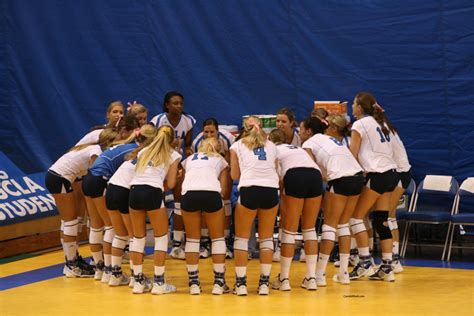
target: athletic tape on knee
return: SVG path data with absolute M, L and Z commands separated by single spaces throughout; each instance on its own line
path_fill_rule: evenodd
M 271 238 L 261 239 L 259 242 L 259 247 L 260 251 L 265 251 L 263 250 L 269 251 L 273 251 L 274 249 L 274 247 L 273 238 L 269 237 Z
M 78 220 L 76 219 L 73 220 L 64 222 L 63 234 L 67 236 L 76 237 L 78 234 Z
M 306 241 L 317 241 L 318 239 L 317 234 L 315 228 L 312 228 L 308 229 L 302 230 L 303 240 Z
M 113 241 L 115 235 L 115 231 L 112 226 L 105 226 L 104 231 L 104 238 L 103 236 L 104 242 L 109 243 L 111 244 Z
M 155 245 L 154 246 L 154 250 L 157 251 L 167 252 L 168 248 L 168 234 L 164 234 L 163 236 L 155 237 L 154 238 Z
M 350 218 L 349 223 L 352 234 L 355 235 L 361 232 L 363 232 L 367 230 L 363 220 L 362 219 Z
M 348 236 L 352 235 L 351 234 L 349 227 L 349 223 L 345 223 L 347 224 L 341 224 L 337 225 L 337 229 L 336 234 L 338 238 L 341 237 Z
M 211 251 L 212 255 L 225 255 L 226 253 L 226 247 L 225 238 L 217 238 L 211 240 Z
M 321 240 L 325 240 L 336 241 L 336 228 L 330 226 L 325 224 L 323 224 L 322 227 Z
M 224 210 L 225 216 L 231 216 L 232 214 L 232 209 L 230 200 L 224 200 Z
M 237 237 L 235 237 L 234 244 L 234 250 L 248 251 L 248 244 L 249 240 L 245 238 Z
M 392 237 L 391 232 L 388 226 L 384 225 L 384 222 L 387 222 L 388 218 L 388 211 L 374 211 L 373 216 L 374 226 L 375 230 L 378 234 L 381 241 L 382 240 L 391 239 Z
M 98 228 L 92 228 L 90 229 L 89 238 L 89 243 L 92 244 L 102 244 L 103 240 L 103 234 L 104 228 L 102 227 Z
M 187 238 L 186 241 L 185 248 L 185 252 L 188 253 L 199 253 L 200 251 L 200 240 L 198 239 Z
M 397 220 L 398 219 L 389 217 L 388 220 L 388 226 L 391 231 L 394 230 L 398 230 L 398 227 Z
M 296 232 L 291 232 L 286 230 L 282 230 L 281 237 L 281 243 L 284 244 L 295 244 L 295 240 Z
M 125 249 L 129 240 L 129 237 L 127 236 L 119 236 L 115 235 L 112 243 L 112 247 L 118 249 Z
M 132 241 L 130 250 L 131 252 L 142 253 L 144 252 L 146 241 L 146 237 L 133 237 L 133 243 Z

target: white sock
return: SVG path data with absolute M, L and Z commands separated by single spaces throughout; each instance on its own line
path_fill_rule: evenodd
M 213 263 L 213 268 L 215 272 L 222 273 L 226 272 L 225 271 L 225 264 L 223 263 L 215 263 L 214 265 Z
M 68 261 L 71 261 L 75 259 L 76 257 L 76 248 L 77 242 L 75 241 L 71 242 L 64 242 L 64 245 L 66 250 L 65 254 Z
M 143 273 L 143 265 L 141 264 L 139 265 L 134 265 L 133 271 L 135 275 L 137 275 L 141 273 Z
M 396 255 L 400 254 L 399 253 L 399 242 L 393 241 L 392 249 L 392 253 Z
M 122 261 L 122 256 L 116 256 L 112 255 L 111 258 L 111 265 L 112 267 L 116 266 L 121 267 Z
M 348 269 L 349 261 L 350 254 L 339 253 L 340 260 L 339 273 L 342 274 L 348 273 Z
M 236 266 L 235 268 L 236 276 L 239 277 L 245 277 L 246 275 L 247 267 L 245 266 Z
M 173 241 L 182 242 L 184 233 L 184 231 L 182 231 L 174 230 L 173 239 Z
M 155 264 L 154 269 L 154 275 L 160 276 L 164 274 L 165 270 L 165 266 L 156 266 Z
M 109 254 L 104 254 L 104 262 L 105 266 L 110 266 L 111 264 L 111 255 Z
M 96 265 L 99 262 L 104 260 L 103 253 L 102 251 L 97 251 L 99 252 L 92 252 L 92 256 L 95 263 Z
M 382 260 L 389 261 L 391 262 L 392 260 L 392 254 L 391 252 L 389 253 L 382 253 Z
M 330 255 L 325 255 L 327 254 L 320 253 L 319 256 L 319 258 L 317 262 L 316 275 L 319 277 L 321 277 L 325 275 L 325 273 L 327 265 Z
M 359 256 L 370 256 L 370 254 L 369 247 L 359 247 L 358 249 L 359 253 Z
M 271 272 L 272 264 L 260 264 L 261 272 L 261 274 L 265 276 L 269 276 Z
M 280 259 L 280 281 L 289 277 L 289 273 L 291 265 L 293 258 L 291 257 L 287 257 L 281 256 Z
M 357 249 L 357 242 L 355 237 L 351 237 L 351 242 L 350 249 Z
M 307 279 L 312 278 L 314 278 L 316 275 L 316 266 L 318 259 L 318 255 L 306 255 L 306 264 L 307 268 L 306 277 Z

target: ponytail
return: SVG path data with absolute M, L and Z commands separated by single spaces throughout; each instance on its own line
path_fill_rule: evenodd
M 143 153 L 139 156 L 136 167 L 136 172 L 142 172 L 150 165 L 156 167 L 162 165 L 168 165 L 170 162 L 170 157 L 173 150 L 172 143 L 174 140 L 174 133 L 173 129 L 169 126 L 161 126 L 158 130 L 157 134 L 153 140 L 148 146 L 143 149 Z

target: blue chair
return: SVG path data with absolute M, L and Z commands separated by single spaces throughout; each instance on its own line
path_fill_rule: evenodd
M 427 175 L 417 188 L 413 204 L 413 211 L 406 213 L 405 218 L 407 222 L 402 248 L 401 255 L 404 258 L 409 242 L 410 229 L 412 224 L 428 224 L 433 225 L 448 224 L 448 230 L 445 241 L 443 253 L 441 259 L 444 259 L 446 251 L 448 238 L 451 229 L 450 220 L 456 206 L 457 194 L 459 187 L 458 182 L 451 176 Z M 440 246 L 431 244 L 423 244 L 423 246 Z M 413 244 L 422 244 L 414 242 Z
M 448 262 L 451 256 L 451 252 L 452 248 L 474 248 L 467 246 L 461 246 L 462 240 L 461 235 L 459 241 L 460 244 L 457 246 L 453 246 L 453 241 L 454 235 L 456 231 L 456 227 L 459 226 L 458 234 L 462 235 L 462 232 L 466 233 L 464 227 L 474 226 L 474 177 L 470 177 L 463 181 L 460 187 L 458 195 L 457 205 L 452 216 L 450 225 L 451 226 L 451 234 L 449 239 L 449 243 L 447 257 Z

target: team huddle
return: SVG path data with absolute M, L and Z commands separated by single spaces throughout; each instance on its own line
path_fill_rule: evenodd
M 400 197 L 411 181 L 410 166 L 405 149 L 396 129 L 388 119 L 383 109 L 371 94 L 362 91 L 355 96 L 352 111 L 356 120 L 349 130 L 349 123 L 344 116 L 317 111 L 297 125 L 293 113 L 285 108 L 277 112 L 277 128 L 266 134 L 259 118 L 253 116 L 247 117 L 237 137 L 219 128 L 218 122 L 212 117 L 204 121 L 202 132 L 193 140 L 194 117 L 183 112 L 184 97 L 173 90 L 165 95 L 162 113 L 147 121 L 147 108 L 135 102 L 130 103 L 126 112 L 121 102 L 112 102 L 107 110 L 107 124 L 95 128 L 50 167 L 46 175 L 46 186 L 55 199 L 61 218 L 61 239 L 66 260 L 64 271 L 65 277 L 90 277 L 112 286 L 129 285 L 134 294 L 146 293 L 161 294 L 176 292 L 176 287 L 165 280 L 165 266 L 170 234 L 172 238 L 171 257 L 186 260 L 190 294 L 201 294 L 198 264 L 202 249 L 202 236 L 210 241 L 204 257 L 211 253 L 214 275 L 212 294 L 219 295 L 232 291 L 225 281 L 225 259 L 234 257 L 235 269 L 234 295 L 247 296 L 247 264 L 249 257 L 249 240 L 254 222 L 257 217 L 260 270 L 257 294 L 268 295 L 271 288 L 283 291 L 291 290 L 289 278 L 299 227 L 302 235 L 306 274 L 300 286 L 310 291 L 327 285 L 326 268 L 336 241 L 339 246 L 339 268 L 332 281 L 345 285 L 364 276 L 372 280 L 395 281 L 395 274 L 403 270 L 398 259 L 398 230 L 395 211 Z M 85 262 L 78 252 L 78 238 L 83 198 L 89 220 L 89 242 L 94 264 Z M 154 233 L 154 277 L 149 278 L 143 273 L 147 217 Z M 382 263 L 376 266 L 371 255 L 372 227 L 379 237 L 382 254 Z M 277 253 L 281 269 L 275 280 L 270 281 L 272 261 Z M 126 247 L 129 248 L 131 276 L 121 270 Z M 238 183 L 238 199 L 233 211 L 230 203 L 233 183 Z M 175 201 L 171 233 L 166 205 L 170 200 Z M 325 214 L 319 238 L 315 227 L 321 208 Z M 278 213 L 279 217 L 279 238 L 275 246 L 273 235 Z M 349 263 L 355 267 L 349 272 Z

